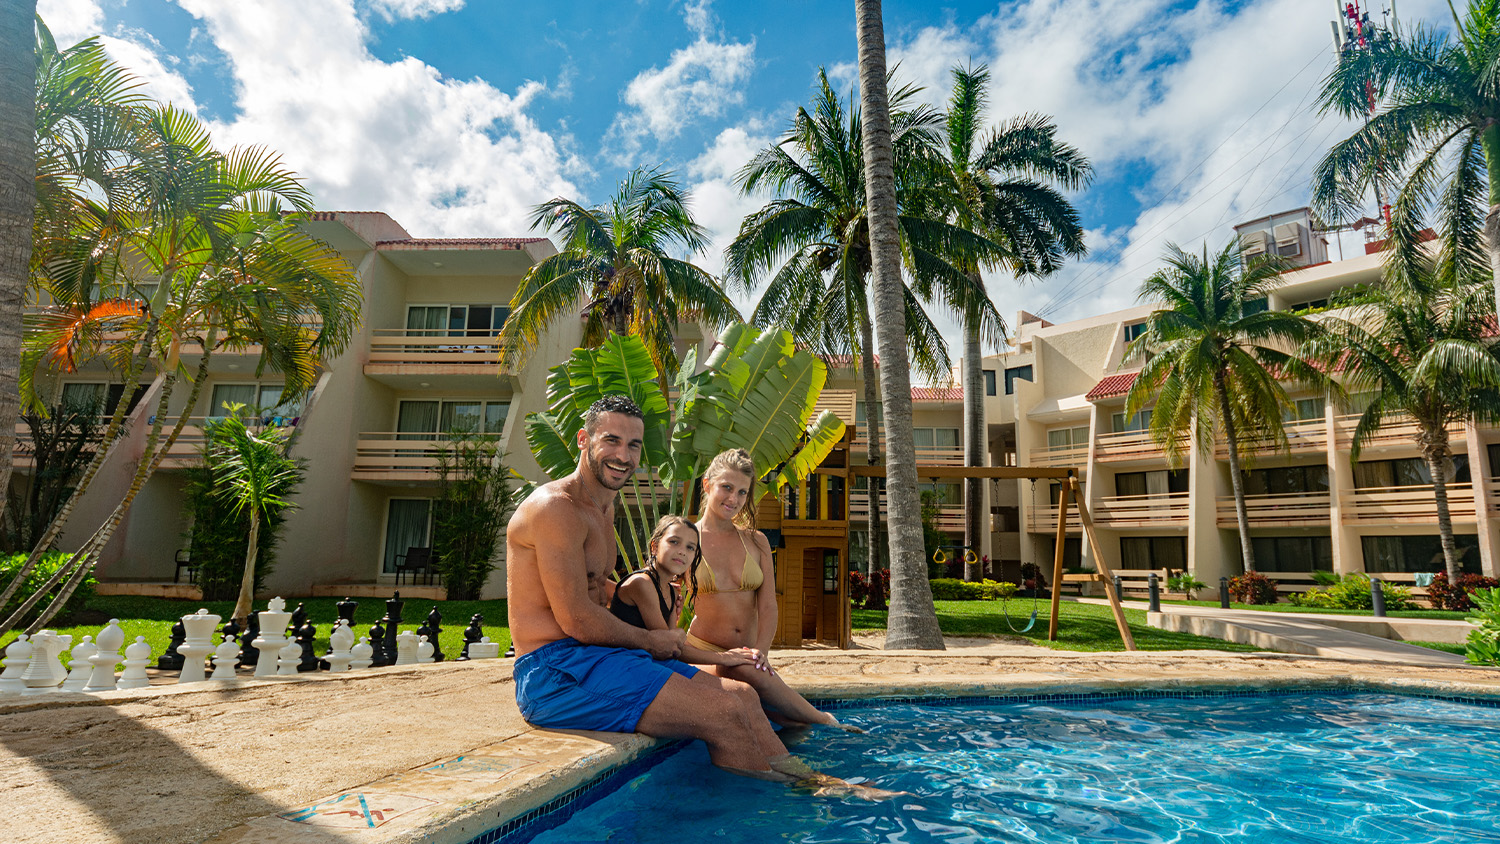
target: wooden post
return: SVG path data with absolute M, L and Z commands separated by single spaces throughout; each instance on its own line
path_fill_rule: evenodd
M 1080 520 L 1089 545 L 1093 548 L 1097 574 L 1104 583 L 1112 612 L 1123 642 L 1127 651 L 1133 651 L 1137 649 L 1123 613 L 1119 595 L 1115 591 L 1110 569 L 1103 557 L 1101 546 L 1096 537 L 1091 517 L 1083 500 L 1083 496 L 1076 477 L 1071 477 L 1067 483 L 1077 500 Z
M 1059 499 L 1059 512 L 1056 533 L 1054 563 L 1051 587 L 1052 591 L 1050 616 L 1048 634 L 1048 641 L 1057 641 L 1060 609 L 1060 587 L 1064 566 L 1064 562 L 1068 504 L 1073 495 L 1072 486 L 1062 483 Z M 1040 582 L 1036 587 L 1040 589 Z

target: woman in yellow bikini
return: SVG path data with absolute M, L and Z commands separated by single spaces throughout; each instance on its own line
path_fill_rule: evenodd
M 687 644 L 712 653 L 748 649 L 753 653 L 753 664 L 728 666 L 708 665 L 706 670 L 747 683 L 756 689 L 765 705 L 789 725 L 822 724 L 843 727 L 832 714 L 818 710 L 785 683 L 769 664 L 767 654 L 776 630 L 777 610 L 772 552 L 765 536 L 753 527 L 753 505 L 756 499 L 753 461 L 746 450 L 736 449 L 718 454 L 708 468 L 703 483 L 703 510 L 698 525 L 702 558 L 694 570 L 694 616 L 687 635 Z

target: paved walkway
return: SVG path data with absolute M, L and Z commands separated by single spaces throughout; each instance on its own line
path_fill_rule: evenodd
M 1401 640 L 1462 643 L 1473 626 L 1461 620 L 1406 619 L 1305 613 L 1273 612 L 1164 604 L 1162 613 L 1148 613 L 1149 626 L 1252 645 L 1267 650 L 1340 659 L 1440 666 L 1465 664 L 1462 656 L 1413 645 Z M 1123 606 L 1146 611 L 1150 605 L 1143 601 L 1125 601 Z M 1082 603 L 1108 604 L 1102 597 L 1073 599 Z

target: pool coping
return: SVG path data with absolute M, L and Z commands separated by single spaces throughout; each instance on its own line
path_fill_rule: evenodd
M 491 844 L 586 793 L 617 772 L 674 742 L 630 734 L 535 729 L 411 771 L 393 774 L 279 815 L 254 819 L 211 840 L 215 844 L 301 842 L 308 827 L 285 816 L 329 806 L 372 805 L 383 798 L 400 809 L 365 828 L 318 829 L 328 840 L 409 844 Z M 1234 678 L 1211 672 L 1172 677 L 1090 677 L 1043 672 L 982 676 L 976 674 L 869 678 L 787 678 L 803 695 L 838 707 L 865 701 L 1066 698 L 1115 696 L 1286 692 L 1367 691 L 1482 702 L 1500 707 L 1500 670 L 1492 682 L 1372 676 L 1360 670 L 1366 666 L 1329 660 L 1331 672 L 1290 671 L 1286 676 Z M 465 775 L 464 767 L 480 760 L 482 770 Z

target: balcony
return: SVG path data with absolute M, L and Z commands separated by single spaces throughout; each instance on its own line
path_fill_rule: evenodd
M 1252 527 L 1284 527 L 1329 526 L 1331 518 L 1331 495 L 1326 492 L 1309 492 L 1305 493 L 1252 495 L 1246 496 L 1247 516 Z M 1238 526 L 1234 496 L 1222 496 L 1217 499 L 1216 506 L 1218 527 L 1230 529 Z
M 480 388 L 494 385 L 496 377 L 509 375 L 500 366 L 499 357 L 502 346 L 499 338 L 490 332 L 455 335 L 436 335 L 433 330 L 410 329 L 375 329 L 370 339 L 369 355 L 363 369 L 366 375 L 398 388 L 409 389 L 425 385 L 423 379 L 442 377 L 446 386 Z M 473 381 L 472 385 L 455 381 L 455 377 Z
M 422 434 L 387 432 L 360 432 L 357 437 L 354 463 L 350 478 L 357 480 L 384 482 L 431 483 L 438 479 L 438 456 L 450 439 L 448 434 Z
M 1362 450 L 1370 452 L 1399 448 L 1409 449 L 1415 454 L 1417 439 L 1417 424 L 1406 416 L 1401 414 L 1388 416 L 1386 422 L 1363 443 Z M 1360 415 L 1346 415 L 1335 418 L 1339 447 L 1345 451 L 1350 447 L 1355 429 L 1360 419 Z M 1466 435 L 1464 424 L 1449 425 L 1448 432 L 1451 444 L 1464 443 Z M 1462 447 L 1457 447 L 1457 452 L 1462 453 Z
M 1031 465 L 1038 467 L 1074 467 L 1083 468 L 1087 462 L 1088 456 L 1088 444 L 1081 445 L 1051 446 L 1031 449 Z
M 1190 493 L 1182 493 L 1105 497 L 1098 502 L 1092 514 L 1095 524 L 1101 527 L 1117 528 L 1185 526 L 1188 522 Z
M 1328 449 L 1327 424 L 1324 419 L 1319 418 L 1286 423 L 1284 429 L 1288 440 L 1289 454 L 1327 453 Z M 1271 442 L 1265 441 L 1252 444 L 1255 452 L 1261 454 L 1279 454 L 1283 452 Z M 1218 459 L 1227 460 L 1229 453 L 1227 441 L 1220 439 L 1216 446 L 1216 455 Z
M 936 525 L 941 531 L 960 533 L 964 532 L 964 510 L 962 506 L 945 506 L 939 508 Z M 854 492 L 849 495 L 849 521 L 855 526 L 866 523 L 869 516 L 869 506 L 867 493 L 862 492 Z M 883 496 L 881 503 L 882 518 L 888 515 L 888 499 Z
M 1161 447 L 1152 440 L 1148 431 L 1128 431 L 1123 432 L 1098 435 L 1096 439 L 1096 460 L 1101 463 L 1111 462 L 1144 461 L 1160 462 L 1165 460 L 1165 453 Z M 1189 445 L 1184 442 L 1184 449 Z
M 964 466 L 964 454 L 962 446 L 946 447 L 920 448 L 915 449 L 916 464 L 920 466 Z M 851 451 L 861 453 L 855 464 L 864 464 L 864 455 L 868 453 L 868 440 L 861 429 L 851 443 Z M 882 462 L 887 458 L 882 440 Z
M 1343 498 L 1344 524 L 1437 525 L 1437 508 L 1433 487 L 1424 485 L 1418 486 L 1372 488 L 1358 489 Z M 1476 508 L 1472 485 L 1468 483 L 1447 484 L 1447 494 L 1451 519 L 1455 522 L 1476 523 Z
M 1056 504 L 1045 506 L 1033 506 L 1026 509 L 1025 523 L 1027 532 L 1034 533 L 1055 534 L 1059 516 L 1059 508 Z M 1067 534 L 1081 534 L 1082 530 L 1076 504 L 1070 504 L 1068 510 Z

